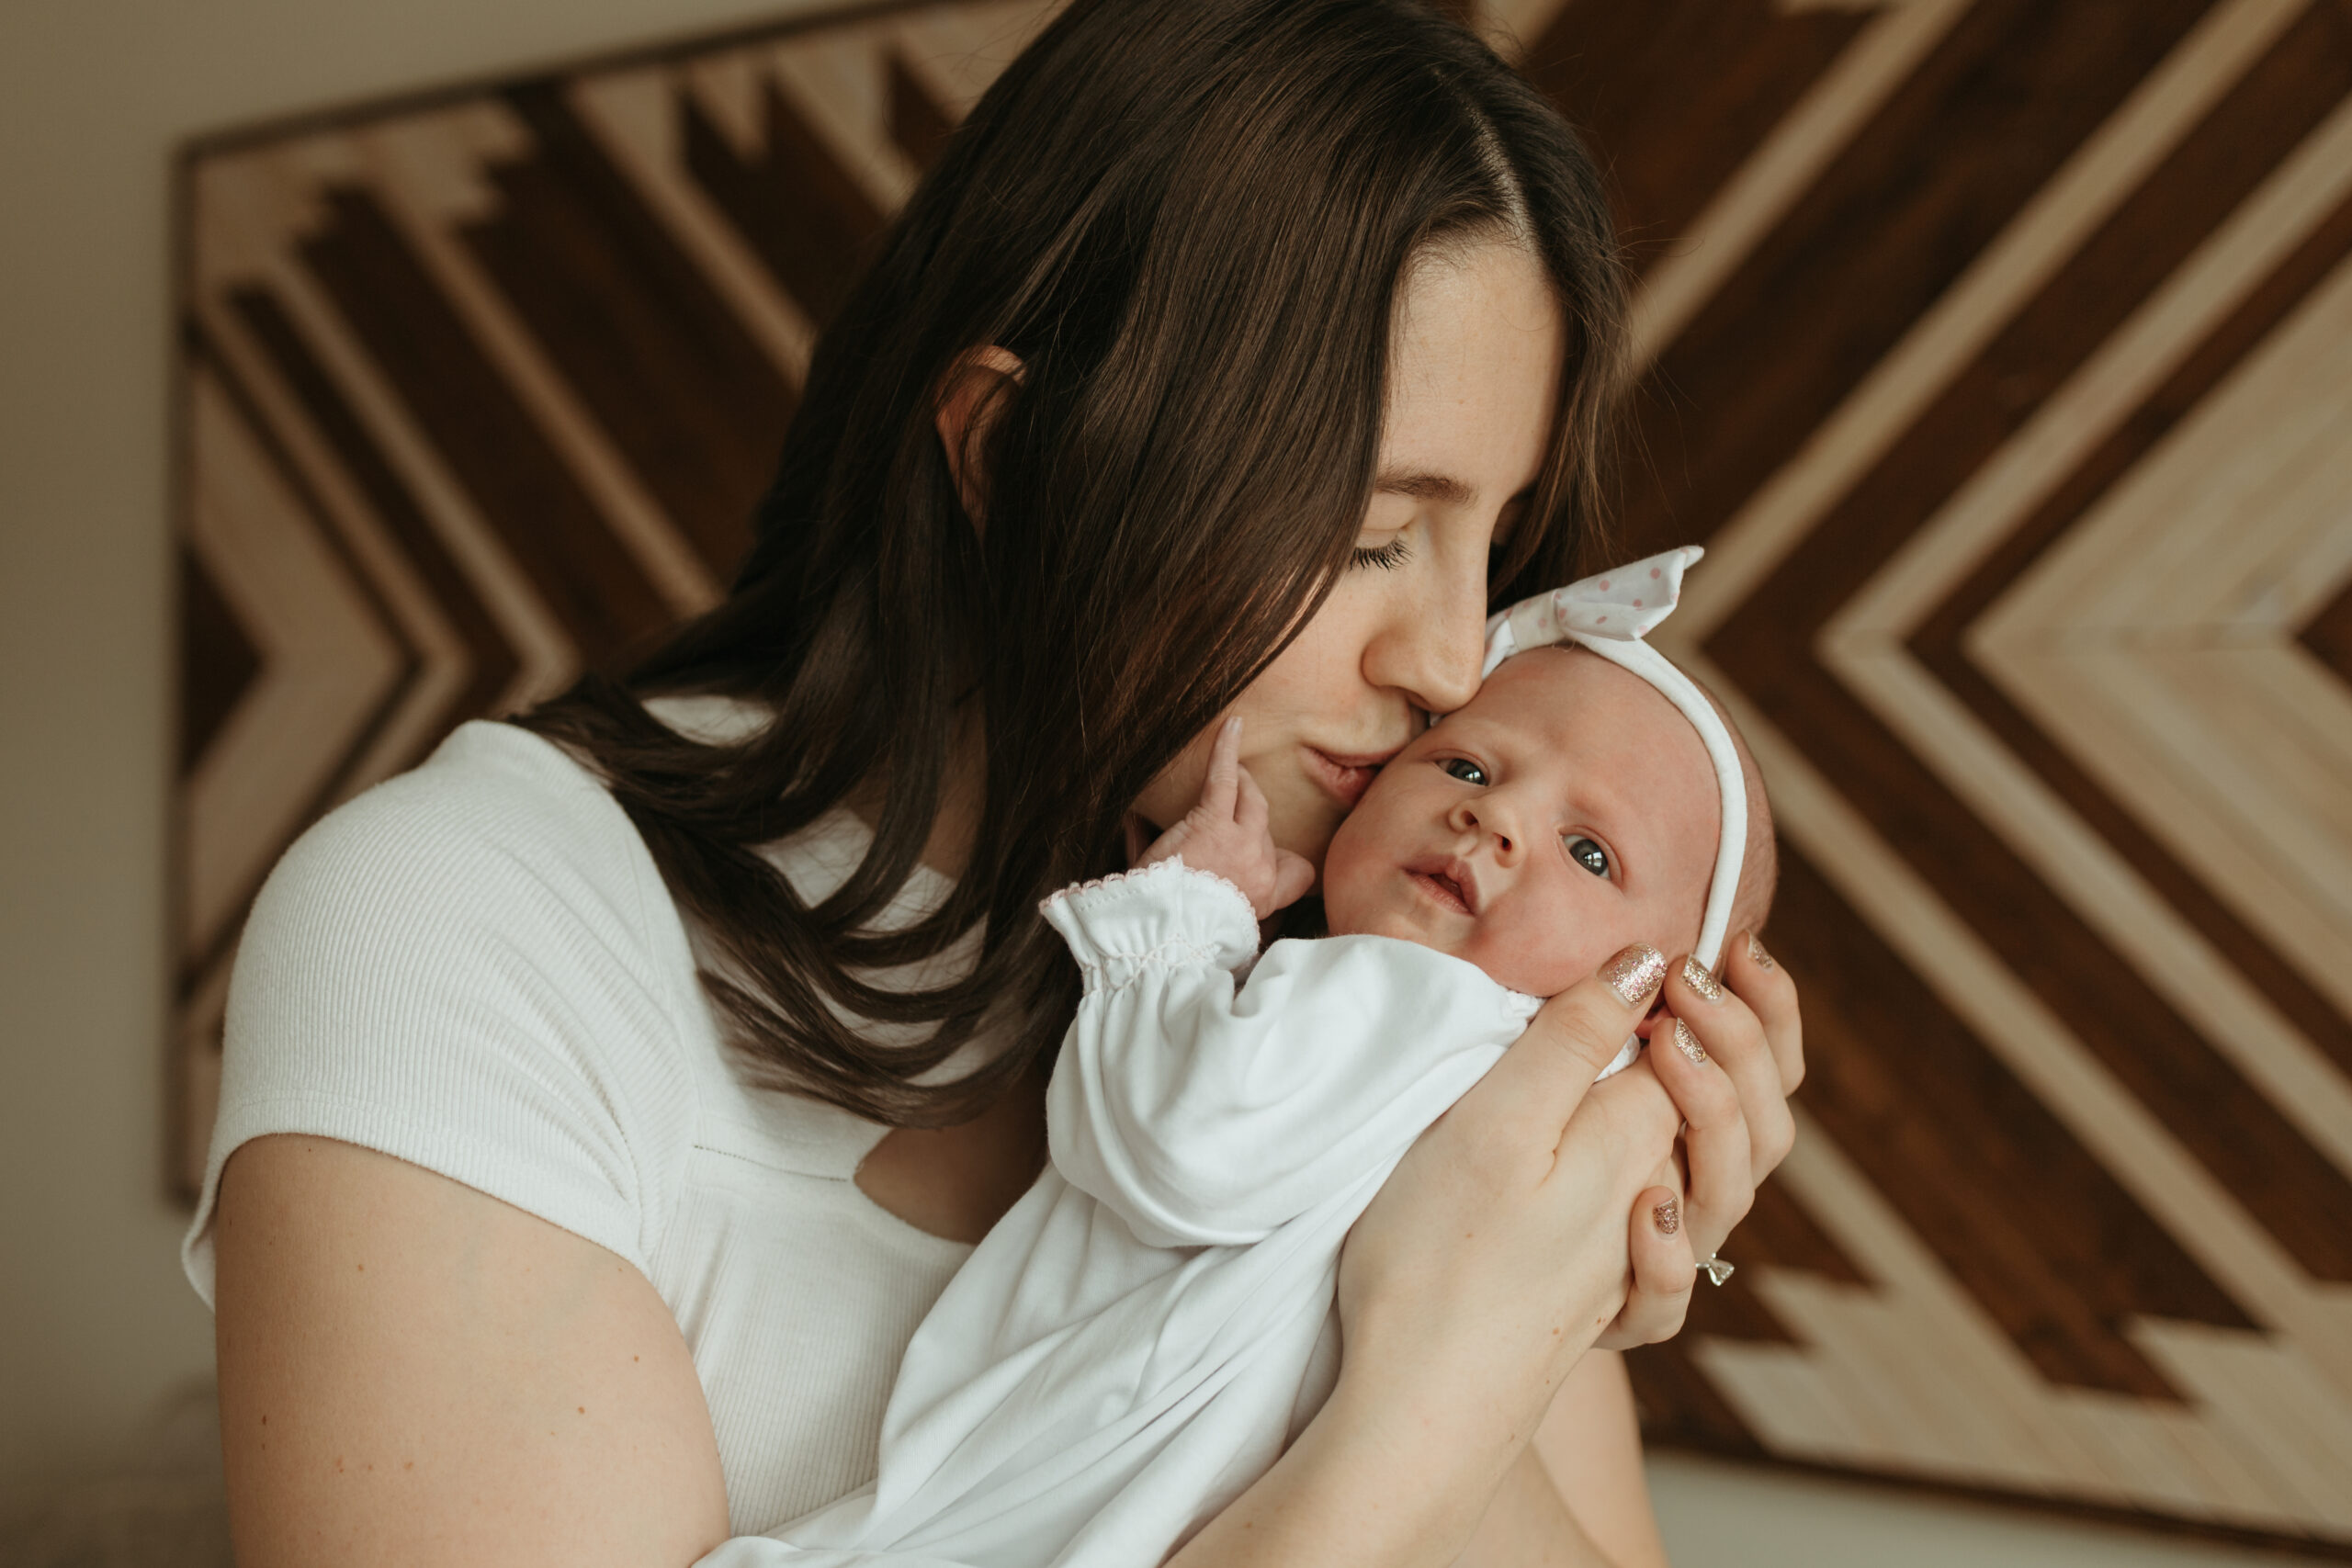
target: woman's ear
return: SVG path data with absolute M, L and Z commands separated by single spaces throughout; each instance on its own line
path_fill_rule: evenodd
M 1004 348 L 990 345 L 970 349 L 960 355 L 943 376 L 935 402 L 934 422 L 962 506 L 977 530 L 983 529 L 987 487 L 984 459 L 989 435 L 1007 395 L 1025 373 L 1021 359 Z

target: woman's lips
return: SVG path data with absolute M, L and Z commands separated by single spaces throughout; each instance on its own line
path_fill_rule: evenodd
M 1351 809 L 1369 787 L 1379 768 L 1396 754 L 1396 750 L 1380 753 L 1351 755 L 1332 754 L 1310 745 L 1304 747 L 1309 774 L 1342 805 Z

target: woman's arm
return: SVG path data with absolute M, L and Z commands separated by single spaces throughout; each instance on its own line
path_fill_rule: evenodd
M 1346 1357 L 1333 1397 L 1278 1463 L 1170 1561 L 1180 1568 L 1343 1563 L 1354 1568 L 1441 1568 L 1460 1555 L 1574 1364 L 1623 1306 L 1628 1288 L 1628 1217 L 1671 1145 L 1679 1120 L 1672 1100 L 1642 1064 L 1596 1087 L 1594 1080 L 1653 997 L 1664 961 L 1637 948 L 1609 970 L 1553 1000 L 1500 1063 L 1413 1147 L 1349 1238 L 1339 1291 Z M 1675 1258 L 1686 1277 L 1691 1264 L 1679 1235 L 1658 1235 L 1636 1258 Z
M 1636 1409 L 1624 1362 L 1618 1353 L 1597 1349 L 1584 1356 L 1554 1402 L 1519 1470 L 1539 1473 L 1546 1491 L 1611 1568 L 1667 1568 L 1667 1559 L 1646 1485 Z M 1544 1561 L 1538 1555 L 1492 1558 L 1498 1568 Z
M 229 1160 L 217 1210 L 217 1337 L 232 1533 L 241 1568 L 307 1565 L 481 1568 L 561 1562 L 569 1568 L 684 1568 L 727 1535 L 726 1505 L 713 1430 L 694 1367 L 672 1314 L 638 1269 L 602 1247 L 453 1180 L 346 1143 L 284 1135 L 255 1139 Z

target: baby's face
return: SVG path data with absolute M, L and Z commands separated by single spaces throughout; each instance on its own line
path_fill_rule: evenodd
M 1405 938 L 1467 960 L 1512 990 L 1550 997 L 1583 978 L 1628 943 L 1644 940 L 1672 954 L 1695 942 L 1717 844 L 1720 808 L 1711 761 L 1694 728 L 1643 679 L 1582 650 L 1543 648 L 1502 664 L 1468 705 L 1444 718 L 1389 762 L 1335 836 L 1325 865 L 1324 894 L 1331 931 Z

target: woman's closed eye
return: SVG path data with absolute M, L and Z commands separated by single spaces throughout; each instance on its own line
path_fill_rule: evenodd
M 1611 873 L 1611 861 L 1606 849 L 1589 836 L 1571 833 L 1563 836 L 1563 842 L 1570 858 L 1593 874 L 1606 878 Z
M 1357 546 L 1351 552 L 1351 565 L 1358 567 L 1376 567 L 1385 570 L 1393 570 L 1403 564 L 1410 554 L 1409 547 L 1401 536 L 1390 538 L 1386 543 L 1375 547 Z
M 1480 764 L 1467 758 L 1453 758 L 1441 764 L 1449 776 L 1474 785 L 1484 787 L 1492 782 L 1486 771 Z

